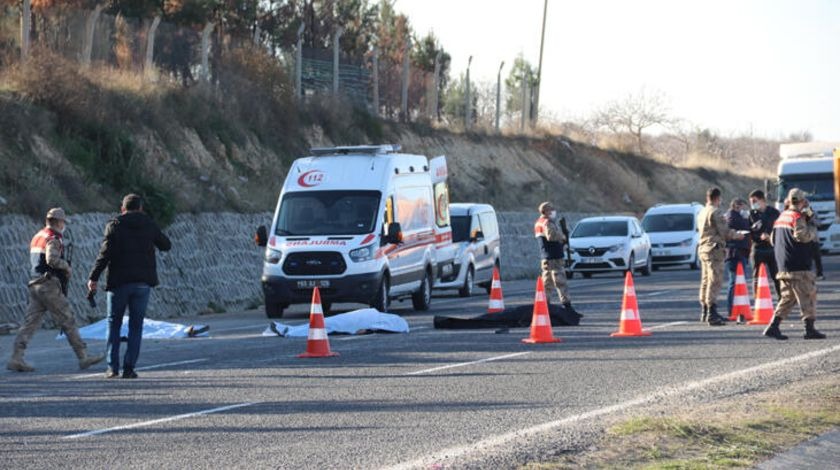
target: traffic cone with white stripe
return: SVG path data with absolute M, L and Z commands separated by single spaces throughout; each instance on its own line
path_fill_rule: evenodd
M 488 310 L 488 314 L 498 313 L 504 311 L 505 308 L 499 272 L 497 267 L 494 267 L 493 272 Z
M 742 263 L 738 263 L 737 268 L 733 299 L 729 321 L 752 321 L 753 317 L 750 312 L 750 308 L 749 295 Z
M 611 336 L 616 337 L 650 336 L 651 332 L 642 328 L 632 274 L 628 271 L 625 277 L 625 283 L 620 320 L 619 331 L 612 333 Z
M 747 324 L 754 325 L 765 325 L 770 324 L 774 313 L 774 308 L 770 292 L 765 263 L 760 265 L 758 284 L 758 292 L 755 299 L 754 310 L 754 318 Z
M 331 351 L 325 326 L 320 294 L 318 287 L 315 287 L 313 291 L 308 336 L 307 347 L 306 352 L 296 356 L 300 358 L 314 358 L 338 356 L 339 354 Z
M 551 321 L 543 282 L 541 276 L 537 281 L 533 313 L 529 338 L 522 339 L 522 343 L 555 343 L 563 341 L 553 336 Z

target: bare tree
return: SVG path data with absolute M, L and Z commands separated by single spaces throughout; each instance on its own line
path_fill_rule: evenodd
M 594 122 L 598 127 L 605 128 L 618 135 L 627 134 L 632 135 L 636 142 L 636 149 L 640 154 L 644 153 L 643 136 L 644 131 L 655 126 L 666 126 L 671 122 L 668 100 L 662 92 L 658 91 L 648 92 L 643 88 L 638 93 L 629 95 L 624 99 L 609 102 L 595 114 Z

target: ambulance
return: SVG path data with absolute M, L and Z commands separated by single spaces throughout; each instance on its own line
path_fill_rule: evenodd
M 287 307 L 293 304 L 309 304 L 314 288 L 318 286 L 325 314 L 334 303 L 363 303 L 386 313 L 392 300 L 411 299 L 414 310 L 428 310 L 433 286 L 443 276 L 451 275 L 455 253 L 450 222 L 446 158 L 442 156 L 429 160 L 424 156 L 402 153 L 398 145 L 311 148 L 310 156 L 298 159 L 292 164 L 281 192 L 270 228 L 259 227 L 256 237 L 257 244 L 266 248 L 262 279 L 266 315 L 270 318 L 280 318 Z

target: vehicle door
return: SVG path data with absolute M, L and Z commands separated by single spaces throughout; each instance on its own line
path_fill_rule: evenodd
M 650 243 L 648 238 L 636 219 L 632 219 L 630 222 L 630 227 L 632 236 L 631 238 L 633 245 L 633 250 L 636 254 L 636 260 L 638 264 L 647 263 L 648 258 L 650 255 Z
M 498 223 L 494 212 L 481 212 L 479 217 L 483 238 L 482 242 L 480 246 L 478 255 L 481 259 L 481 273 L 476 272 L 476 279 L 481 280 L 491 279 L 494 262 L 500 246 Z
M 417 288 L 424 274 L 424 264 L 426 252 L 433 247 L 435 240 L 431 187 L 425 186 L 397 187 L 395 197 L 395 212 L 396 220 L 400 223 L 403 234 L 403 242 L 398 248 L 398 270 L 392 270 L 392 285 L 396 293 Z

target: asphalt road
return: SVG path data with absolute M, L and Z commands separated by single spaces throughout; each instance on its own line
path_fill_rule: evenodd
M 825 258 L 829 280 L 820 282 L 818 327 L 830 337 L 824 341 L 804 341 L 796 318 L 783 324 L 792 338 L 784 343 L 761 337 L 761 326 L 731 325 L 715 328 L 698 324 L 697 271 L 667 269 L 636 278 L 642 321 L 654 334 L 646 338 L 610 338 L 617 325 L 624 279 L 618 274 L 571 281 L 571 292 L 577 308 L 586 315 L 579 327 L 555 327 L 562 344 L 525 345 L 528 329 L 512 329 L 507 335 L 488 331 L 444 331 L 432 329 L 433 314 L 473 316 L 486 310 L 487 295 L 462 300 L 446 293 L 436 296 L 430 313 L 411 312 L 410 302 L 395 304 L 394 312 L 405 316 L 412 328 L 410 334 L 331 337 L 331 346 L 341 357 L 305 360 L 294 357 L 305 349 L 305 340 L 260 336 L 268 322 L 259 310 L 179 319 L 180 324 L 211 324 L 211 338 L 144 342 L 136 380 L 105 380 L 104 365 L 79 373 L 69 346 L 54 339 L 55 332 L 40 331 L 26 356 L 38 369 L 34 374 L 0 372 L 0 454 L 5 468 L 232 468 L 509 467 L 535 459 L 546 458 L 582 444 L 608 416 L 659 405 L 690 406 L 690 402 L 742 397 L 743 393 L 813 374 L 840 372 L 840 258 Z M 534 281 L 504 282 L 507 306 L 532 303 Z M 305 322 L 309 309 L 299 305 L 286 314 L 288 323 Z M 13 337 L 0 337 L 0 353 L 5 364 Z M 105 346 L 100 342 L 91 342 L 93 351 Z

